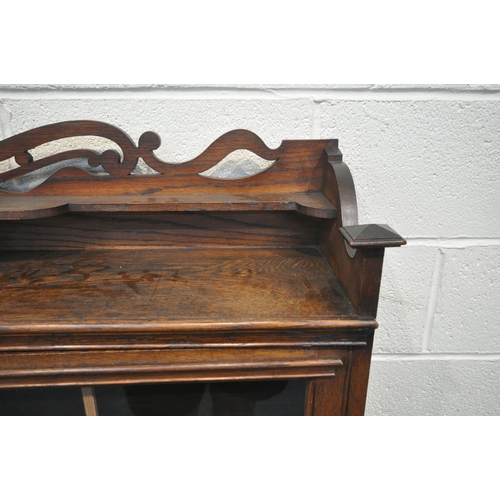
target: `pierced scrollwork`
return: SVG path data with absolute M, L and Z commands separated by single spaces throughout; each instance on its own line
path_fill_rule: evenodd
M 3 191 L 19 193 L 28 191 L 40 185 L 57 172 L 67 168 L 77 168 L 91 175 L 106 175 L 121 176 L 128 175 L 133 171 L 146 148 L 159 147 L 160 139 L 156 134 L 149 132 L 143 134 L 139 140 L 139 147 L 136 147 L 130 137 L 118 128 L 104 123 L 89 121 L 72 121 L 48 125 L 25 132 L 7 139 L 0 143 L 0 162 L 13 157 L 19 167 L 0 173 L 0 187 Z M 122 155 L 117 151 L 110 149 L 101 153 L 91 150 L 73 150 L 46 157 L 35 161 L 29 151 L 45 143 L 61 139 L 79 136 L 96 136 L 111 140 L 121 149 Z
M 43 126 L 17 135 L 0 142 L 0 162 L 10 159 L 14 160 L 18 167 L 0 173 L 0 190 L 10 193 L 20 193 L 33 190 L 62 169 L 77 169 L 90 175 L 120 177 L 132 175 L 167 175 L 171 167 L 191 167 L 202 158 L 205 170 L 198 175 L 211 179 L 240 179 L 254 175 L 268 169 L 277 161 L 276 157 L 271 159 L 262 157 L 258 153 L 268 156 L 272 151 L 253 133 L 246 131 L 233 131 L 218 139 L 197 158 L 182 164 L 169 164 L 158 159 L 153 152 L 161 146 L 160 137 L 153 132 L 146 132 L 141 135 L 136 146 L 131 138 L 119 128 L 105 123 L 93 121 L 70 121 Z M 118 146 L 121 152 L 113 149 L 108 149 L 101 153 L 88 149 L 76 149 L 53 155 L 34 161 L 30 151 L 43 144 L 62 139 L 81 136 L 95 136 L 110 140 Z M 238 133 L 239 139 L 255 147 L 257 152 L 244 148 L 228 150 L 227 143 L 233 133 Z M 213 159 L 213 163 L 206 169 L 206 158 Z M 136 168 L 141 158 L 146 168 Z

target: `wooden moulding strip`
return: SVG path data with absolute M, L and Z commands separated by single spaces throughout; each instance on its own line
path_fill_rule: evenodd
M 274 347 L 301 347 L 305 348 L 314 347 L 336 347 L 340 348 L 357 347 L 365 347 L 368 343 L 364 340 L 316 340 L 278 341 L 280 340 L 266 342 L 262 341 L 255 342 L 251 341 L 203 342 L 199 341 L 181 342 L 142 341 L 138 342 L 130 339 L 129 343 L 117 341 L 108 340 L 101 342 L 97 340 L 91 341 L 87 340 L 85 344 L 80 343 L 52 344 L 40 344 L 36 345 L 24 343 L 0 344 L 0 352 L 34 352 L 41 351 L 50 352 L 67 351 L 112 350 L 116 349 L 121 351 L 126 350 L 175 349 L 234 349 L 236 344 L 239 347 L 251 348 Z
M 297 193 L 231 194 L 214 194 L 196 195 L 190 194 L 160 195 L 117 195 L 105 196 L 101 195 L 83 196 L 1 196 L 0 201 L 0 220 L 18 220 L 42 218 L 55 216 L 70 212 L 77 213 L 106 212 L 162 212 L 249 211 L 295 211 L 312 217 L 334 219 L 338 213 L 335 206 L 328 201 L 322 193 L 318 192 Z
M 320 320 L 316 319 L 304 320 L 261 321 L 251 322 L 172 322 L 157 324 L 85 324 L 32 324 L 0 325 L 0 333 L 74 333 L 109 332 L 132 333 L 165 332 L 176 332 L 183 333 L 196 331 L 201 332 L 229 332 L 262 331 L 270 330 L 275 331 L 302 330 L 306 329 L 311 330 L 353 330 L 372 330 L 377 328 L 379 323 L 374 319 L 328 319 Z
M 72 368 L 22 369 L 0 370 L 0 388 L 17 387 L 82 385 L 100 385 L 112 383 L 165 382 L 188 381 L 249 380 L 332 377 L 343 366 L 342 359 L 321 359 L 255 362 L 231 363 L 196 363 L 149 365 L 140 365 L 105 367 L 95 367 L 83 366 Z
M 273 332 L 269 331 L 208 333 L 204 332 L 190 332 L 189 335 L 169 332 L 111 333 L 14 333 L 4 333 L 0 335 L 0 353 L 17 352 L 47 352 L 103 350 L 148 350 L 155 349 L 164 350 L 183 349 L 187 350 L 200 349 L 221 349 L 228 350 L 244 348 L 257 349 L 264 348 L 323 348 L 327 347 L 344 349 L 351 347 L 363 347 L 367 345 L 367 340 L 373 330 L 352 330 L 293 330 Z

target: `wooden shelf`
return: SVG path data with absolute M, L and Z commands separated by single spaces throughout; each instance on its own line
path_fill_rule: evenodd
M 296 193 L 230 194 L 217 194 L 197 195 L 189 194 L 167 195 L 112 195 L 70 196 L 58 195 L 36 196 L 5 196 L 1 198 L 0 209 L 0 220 L 18 220 L 51 217 L 70 212 L 80 213 L 95 212 L 157 212 L 162 211 L 166 212 L 243 211 L 295 211 L 312 217 L 334 219 L 338 213 L 335 207 L 321 192 Z
M 108 249 L 104 250 L 0 252 L 0 333 L 45 332 L 95 332 L 116 331 L 123 332 L 154 331 L 177 332 L 197 331 L 204 332 L 304 329 L 375 328 L 375 321 L 360 319 L 342 290 L 327 262 L 316 247 L 298 248 L 181 249 Z

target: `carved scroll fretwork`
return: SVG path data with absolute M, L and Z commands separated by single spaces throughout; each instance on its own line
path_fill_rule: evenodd
M 131 138 L 119 128 L 96 121 L 70 121 L 43 126 L 17 135 L 0 142 L 0 162 L 13 158 L 19 167 L 0 173 L 0 190 L 10 193 L 23 193 L 36 188 L 61 170 L 76 169 L 87 174 L 98 176 L 126 177 L 130 175 L 168 175 L 173 167 L 180 167 L 191 171 L 197 165 L 205 166 L 207 157 L 212 159 L 212 164 L 201 172 L 192 172 L 210 179 L 240 179 L 255 175 L 270 168 L 277 160 L 276 150 L 271 150 L 253 133 L 246 131 L 234 131 L 224 135 L 209 146 L 200 156 L 188 162 L 178 164 L 163 162 L 152 153 L 161 146 L 160 137 L 153 132 L 146 132 L 141 135 L 136 146 Z M 90 149 L 75 149 L 48 156 L 35 161 L 29 151 L 43 144 L 61 139 L 81 136 L 96 136 L 110 140 L 116 144 L 121 152 L 113 149 L 108 149 L 100 153 Z M 139 170 L 139 174 L 135 170 L 141 157 L 148 169 Z M 239 138 L 231 149 L 228 145 L 232 137 Z M 239 143 L 250 147 L 235 149 Z

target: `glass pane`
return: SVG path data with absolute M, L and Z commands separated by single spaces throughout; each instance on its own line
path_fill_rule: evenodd
M 200 416 L 215 415 L 304 415 L 305 380 L 300 380 L 241 382 L 162 384 L 116 386 L 101 386 L 95 387 L 99 415 L 196 415 Z
M 161 384 L 115 386 L 94 386 L 99 416 L 167 415 L 195 415 L 199 416 L 218 415 L 275 415 L 279 416 L 304 414 L 305 380 L 240 382 Z M 0 389 L 0 416 L 81 416 L 85 415 L 81 387 L 57 387 L 55 388 L 32 388 Z
M 19 416 L 23 415 L 32 416 L 81 416 L 85 415 L 81 389 L 78 387 L 58 387 L 54 388 L 28 388 L 0 389 L 0 416 Z

